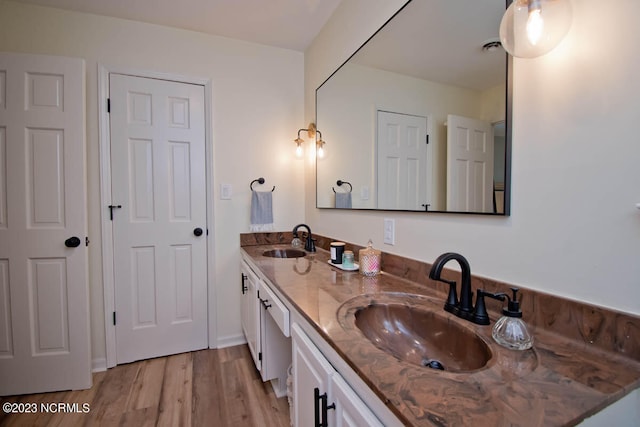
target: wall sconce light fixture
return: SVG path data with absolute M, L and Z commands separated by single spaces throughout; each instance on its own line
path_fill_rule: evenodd
M 546 54 L 558 45 L 567 33 L 571 25 L 572 12 L 570 0 L 514 0 L 507 9 L 502 19 L 500 27 L 500 40 L 505 50 L 514 57 L 533 58 Z
M 294 141 L 296 145 L 296 157 L 300 158 L 303 157 L 304 151 L 304 146 L 303 148 L 304 141 L 301 137 L 301 132 L 306 131 L 309 139 L 315 138 L 317 133 L 320 139 L 316 139 L 316 148 L 318 157 L 320 158 L 324 157 L 325 151 L 325 141 L 322 140 L 322 136 L 320 131 L 316 127 L 314 123 L 310 123 L 307 128 L 299 129 L 297 137 Z

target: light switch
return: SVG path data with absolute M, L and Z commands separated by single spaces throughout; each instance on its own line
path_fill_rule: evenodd
M 369 187 L 367 186 L 362 186 L 361 189 L 360 194 L 361 192 L 361 200 L 369 200 Z
M 383 240 L 385 244 L 395 245 L 395 219 L 385 218 L 384 221 L 384 235 Z
M 220 199 L 223 200 L 230 200 L 232 197 L 232 185 L 230 184 L 221 184 L 220 189 Z

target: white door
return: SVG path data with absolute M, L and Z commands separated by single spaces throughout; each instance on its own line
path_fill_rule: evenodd
M 34 393 L 60 390 L 89 388 L 91 384 L 90 339 L 87 272 L 85 162 L 85 67 L 82 59 L 1 53 L 0 58 L 0 379 L 0 395 Z
M 377 127 L 378 209 L 424 210 L 424 205 L 429 204 L 428 184 L 428 161 L 427 118 L 425 117 L 382 111 L 377 112 Z
M 489 122 L 453 115 L 448 115 L 447 126 L 447 211 L 468 212 L 493 212 L 494 147 L 492 126 Z
M 116 360 L 120 363 L 207 348 L 206 203 L 204 93 L 203 86 L 139 77 L 110 74 L 110 106 L 112 199 L 116 324 Z

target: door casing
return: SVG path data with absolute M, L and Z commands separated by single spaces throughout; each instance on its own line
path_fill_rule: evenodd
M 113 322 L 113 313 L 115 309 L 114 257 L 113 246 L 113 229 L 107 206 L 111 204 L 111 174 L 109 114 L 107 110 L 107 100 L 109 96 L 109 73 L 115 73 L 147 78 L 154 78 L 204 86 L 205 98 L 205 131 L 207 219 L 209 237 L 207 241 L 207 279 L 208 301 L 208 348 L 215 348 L 217 341 L 217 329 L 216 316 L 210 314 L 216 306 L 214 239 L 213 179 L 212 108 L 212 83 L 210 79 L 112 66 L 98 64 L 98 97 L 99 127 L 101 204 L 100 209 L 102 248 L 102 275 L 104 291 L 104 310 L 106 357 L 104 361 L 94 359 L 94 370 L 103 370 L 116 365 L 116 337 Z

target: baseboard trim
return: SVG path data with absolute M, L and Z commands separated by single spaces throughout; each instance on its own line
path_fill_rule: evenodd
M 224 337 L 219 337 L 216 343 L 216 348 L 224 348 L 239 345 L 246 344 L 247 342 L 245 337 L 242 333 L 241 335 L 236 335 Z
M 97 359 L 92 359 L 92 371 L 93 373 L 98 372 L 102 372 L 107 370 L 107 367 L 106 358 L 95 358 Z

